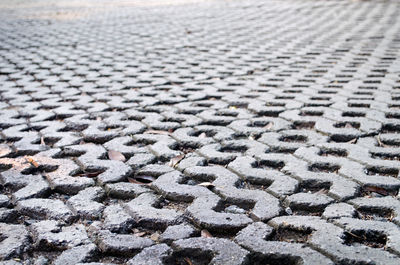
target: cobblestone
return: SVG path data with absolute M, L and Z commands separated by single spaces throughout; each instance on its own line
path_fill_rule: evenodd
M 113 232 L 127 232 L 132 228 L 134 223 L 135 223 L 134 218 L 124 211 L 124 209 L 119 205 L 110 205 L 105 208 L 103 212 L 104 223 L 104 227 L 109 230 Z
M 254 254 L 251 258 L 250 263 L 260 263 L 268 261 L 271 262 L 282 262 L 283 260 L 296 263 L 297 262 L 301 262 L 305 264 L 334 264 L 333 262 L 316 251 L 308 247 L 302 243 L 298 243 L 272 240 L 268 241 L 266 239 L 272 238 L 274 231 L 272 227 L 260 222 L 255 222 L 244 229 L 237 234 L 235 241 L 242 246 L 254 252 Z
M 0 243 L 0 258 L 5 260 L 22 254 L 29 249 L 29 235 L 27 229 L 22 225 L 10 225 L 2 223 L 0 225 L 0 233 L 2 240 Z
M 90 260 L 95 253 L 96 247 L 97 246 L 93 244 L 89 244 L 89 245 L 78 246 L 65 251 L 59 256 L 58 256 L 54 262 L 54 264 L 75 264 L 89 260 Z
M 86 219 L 96 219 L 100 217 L 103 210 L 105 206 L 101 203 L 97 202 L 102 200 L 105 196 L 105 193 L 102 188 L 96 187 L 91 187 L 81 191 L 76 195 L 71 197 L 67 202 L 67 206 L 69 206 L 74 214 Z
M 146 248 L 134 257 L 133 259 L 129 260 L 127 264 L 132 265 L 136 265 L 155 264 L 164 264 L 164 261 L 171 255 L 173 251 L 172 250 L 168 245 L 164 244 L 160 244 Z
M 37 249 L 65 249 L 81 245 L 90 242 L 84 226 L 81 224 L 77 224 L 69 226 L 65 226 L 61 223 L 56 221 L 43 221 L 32 224 L 30 228 L 32 232 L 32 237 L 34 245 Z
M 187 238 L 195 234 L 196 230 L 192 227 L 190 225 L 180 224 L 182 225 L 169 226 L 160 237 L 161 241 L 164 241 L 170 243 L 175 240 Z
M 64 1 L 46 0 L 34 1 L 0 1 L 0 264 L 297 264 L 400 264 L 400 179 L 400 3 L 395 0 L 360 1 L 342 0 L 254 0 L 222 1 L 212 0 Z
M 207 252 L 211 252 L 214 257 L 210 261 L 210 263 L 215 264 L 245 264 L 248 252 L 240 247 L 234 243 L 225 239 L 209 238 L 191 238 L 189 239 L 181 239 L 174 242 L 172 246 L 178 251 L 185 251 L 194 255 L 202 253 L 205 256 Z
M 153 244 L 153 242 L 151 239 L 138 237 L 134 235 L 124 235 L 114 234 L 108 231 L 100 231 L 97 239 L 99 247 L 102 252 L 117 254 L 131 254 L 135 251 L 142 249 Z
M 16 210 L 18 210 L 20 214 L 26 215 L 32 218 L 44 219 L 48 219 L 63 220 L 68 222 L 72 220 L 74 216 L 72 212 L 63 202 L 59 200 L 43 199 L 27 199 L 29 200 L 24 200 L 17 203 Z

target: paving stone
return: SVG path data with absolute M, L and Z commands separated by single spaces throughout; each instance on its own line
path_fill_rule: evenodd
M 355 210 L 351 205 L 344 203 L 339 203 L 335 204 L 332 204 L 325 208 L 325 211 L 324 211 L 322 216 L 326 218 L 333 218 L 348 217 L 352 217 L 356 214 Z
M 105 197 L 105 193 L 102 188 L 98 187 L 89 187 L 84 190 L 80 191 L 77 195 L 73 196 L 67 201 L 67 205 L 71 208 L 73 213 L 83 218 L 90 219 L 96 219 L 100 217 L 103 210 L 105 206 L 99 202 Z
M 18 217 L 18 212 L 15 210 L 14 209 L 0 208 L 0 222 L 12 222 L 14 220 Z
M 131 265 L 148 264 L 164 264 L 164 262 L 162 262 L 172 254 L 172 250 L 168 245 L 164 244 L 160 244 L 154 246 L 148 247 L 144 249 L 132 259 L 128 261 L 129 262 L 127 264 Z
M 134 235 L 122 234 L 114 234 L 108 231 L 100 231 L 97 240 L 99 249 L 103 252 L 126 255 L 131 255 L 133 252 L 138 251 L 146 247 L 153 245 L 155 243 L 151 239 L 139 237 Z
M 13 152 L 12 151 L 12 150 L 8 145 L 4 144 L 0 144 L 0 157 L 3 157 Z
M 315 164 L 331 165 L 338 165 L 338 173 L 349 178 L 363 186 L 371 186 L 382 187 L 392 189 L 398 189 L 399 184 L 397 179 L 386 174 L 382 171 L 380 175 L 378 171 L 377 174 L 370 174 L 367 167 L 363 165 L 343 157 L 328 156 L 328 157 L 318 155 L 321 151 L 315 147 L 309 148 L 300 148 L 296 151 L 296 155 Z
M 148 147 L 151 152 L 157 157 L 161 159 L 169 159 L 177 156 L 181 154 L 181 152 L 172 149 L 176 146 L 177 142 L 171 137 L 167 135 L 149 134 L 138 134 L 132 137 L 136 142 L 140 142 L 144 143 L 149 144 Z
M 396 225 L 392 223 L 370 220 L 362 220 L 345 217 L 343 217 L 333 222 L 340 224 L 350 233 L 363 234 L 367 241 L 368 240 L 374 241 L 374 236 L 372 235 L 384 235 L 387 241 L 382 244 L 385 244 L 385 248 L 390 249 L 392 253 L 398 254 L 400 249 L 400 244 L 398 235 L 400 231 Z
M 257 222 L 250 225 L 238 233 L 235 240 L 238 244 L 256 253 L 250 263 L 269 261 L 267 262 L 302 262 L 305 264 L 334 264 L 333 262 L 318 252 L 301 243 L 292 243 L 281 241 L 265 240 L 273 235 L 274 229 L 266 224 L 259 222 Z
M 22 214 L 29 216 L 33 218 L 42 219 L 48 219 L 63 220 L 69 222 L 74 218 L 74 214 L 69 209 L 63 202 L 59 200 L 43 199 L 27 199 L 29 200 L 19 201 L 17 204 L 16 209 Z
M 391 221 L 399 225 L 399 201 L 395 198 L 388 196 L 384 196 L 386 197 L 376 198 L 360 197 L 349 201 L 349 203 L 353 205 L 354 209 L 358 211 L 360 216 L 360 212 L 366 211 L 368 213 L 372 214 L 372 216 L 377 215 L 376 218 L 383 218 L 386 214 Z M 347 216 L 342 216 L 345 217 Z
M 15 170 L 9 170 L 1 173 L 0 180 L 5 186 L 7 186 L 18 190 L 12 194 L 12 201 L 16 202 L 20 200 L 38 197 L 41 197 L 49 193 L 50 187 L 47 181 L 41 176 L 28 175 L 24 175 L 19 172 Z
M 123 208 L 122 206 L 118 205 L 110 205 L 105 208 L 103 212 L 104 222 L 104 227 L 109 230 L 113 232 L 126 232 L 130 231 L 133 226 L 135 222 L 133 217 L 128 214 Z
M 246 156 L 242 157 L 238 157 L 232 162 L 228 164 L 228 168 L 243 178 L 250 183 L 261 185 L 267 188 L 268 191 L 277 196 L 280 196 L 289 194 L 294 193 L 298 186 L 298 182 L 297 180 L 278 171 L 271 167 L 269 168 L 267 167 L 263 168 L 259 167 L 267 163 L 267 161 L 258 161 L 253 158 Z
M 173 171 L 174 170 L 170 167 L 166 165 L 149 165 L 145 166 L 137 171 L 136 176 L 150 176 L 157 177 L 163 174 Z
M 116 182 L 123 180 L 125 180 L 127 175 L 131 173 L 131 169 L 121 161 L 100 159 L 101 157 L 106 155 L 106 150 L 102 147 L 98 145 L 90 144 L 70 146 L 68 148 L 76 152 L 83 152 L 83 155 L 79 156 L 78 160 L 83 166 L 85 170 L 93 170 L 101 173 L 97 176 L 97 180 L 100 184 L 104 184 Z
M 204 166 L 206 162 L 206 161 L 203 157 L 191 156 L 185 156 L 185 158 L 180 161 L 178 165 L 176 165 L 176 168 L 181 171 L 184 171 L 186 168 L 196 166 Z
M 215 210 L 221 202 L 219 197 L 215 195 L 210 195 L 208 196 L 201 196 L 195 199 L 191 205 L 186 209 L 189 215 L 196 225 L 202 228 L 212 231 L 219 231 L 223 232 L 236 231 L 244 227 L 253 221 L 247 215 L 243 214 L 234 214 L 222 212 L 219 212 Z
M 119 182 L 120 183 L 106 184 L 105 189 L 110 196 L 123 199 L 130 199 L 134 198 L 143 193 L 151 191 L 150 190 L 150 189 L 144 185 L 136 184 L 135 183 Z
M 29 233 L 23 225 L 15 225 L 0 223 L 0 233 L 2 240 L 0 243 L 0 259 L 4 260 L 12 258 L 17 258 L 30 248 L 29 243 Z
M 8 207 L 10 205 L 10 201 L 8 197 L 9 196 L 4 195 L 0 195 L 0 207 Z
M 282 227 L 289 227 L 296 230 L 305 232 L 310 229 L 315 230 L 307 241 L 313 246 L 313 248 L 330 257 L 335 261 L 344 263 L 357 262 L 363 262 L 367 263 L 376 262 L 383 262 L 389 264 L 395 264 L 399 261 L 397 256 L 378 248 L 374 248 L 361 244 L 352 244 L 348 234 L 341 228 L 322 220 L 318 217 L 302 216 L 292 216 L 288 217 L 278 217 L 271 220 L 269 224 L 275 228 Z M 326 238 L 327 234 L 331 235 L 327 241 Z M 303 222 L 307 219 L 307 223 Z
M 239 177 L 223 167 L 216 166 L 214 167 L 192 167 L 185 170 L 185 173 L 194 177 L 209 178 L 210 180 L 215 179 L 213 183 L 216 193 L 221 195 L 227 202 L 231 202 L 233 204 L 248 204 L 255 205 L 250 209 L 253 216 L 261 220 L 266 220 L 275 216 L 281 211 L 279 202 L 276 198 L 261 190 L 253 190 L 236 188 L 239 181 Z
M 182 221 L 180 219 L 182 214 L 172 209 L 159 209 L 154 207 L 160 200 L 161 198 L 151 193 L 143 193 L 136 198 L 125 204 L 124 207 L 129 214 L 134 218 L 136 224 L 140 224 L 146 227 L 155 228 L 166 228 L 168 225 L 177 224 Z
M 56 157 L 62 154 L 62 151 L 59 149 L 54 149 L 42 152 L 31 158 L 40 165 L 44 165 L 44 168 L 49 168 L 50 172 L 46 172 L 45 176 L 48 181 L 51 188 L 61 193 L 68 194 L 75 194 L 79 191 L 87 187 L 94 185 L 94 180 L 87 177 L 81 176 L 72 176 L 80 170 L 77 164 L 71 160 L 67 159 L 54 159 L 53 156 Z
M 322 209 L 333 201 L 333 199 L 323 194 L 301 193 L 297 193 L 295 194 L 290 196 L 286 198 L 287 199 L 283 202 L 293 209 L 306 210 L 312 211 L 315 210 L 320 210 Z
M 183 184 L 186 176 L 177 171 L 172 171 L 172 172 L 164 174 L 159 177 L 152 183 L 152 187 L 153 187 L 167 198 L 172 199 L 183 201 L 187 201 L 191 202 L 194 198 L 205 196 L 212 196 L 213 194 L 211 191 L 204 187 L 199 185 L 194 181 L 194 185 L 187 184 Z
M 169 226 L 163 233 L 160 237 L 160 240 L 169 243 L 176 240 L 181 239 L 187 238 L 195 234 L 196 231 L 192 226 L 184 224 L 180 224 L 182 225 Z
M 94 244 L 88 244 L 90 245 L 77 246 L 65 251 L 59 256 L 58 256 L 54 262 L 54 264 L 76 264 L 80 262 L 83 262 L 93 257 L 96 247 Z
M 33 240 L 35 248 L 52 249 L 65 249 L 77 246 L 84 244 L 91 243 L 87 235 L 85 228 L 82 224 L 77 224 L 69 226 L 63 226 L 59 222 L 55 221 L 41 221 L 31 225 L 30 229 L 31 229 L 33 236 Z
M 136 1 L 132 3 L 86 0 L 72 2 L 44 0 L 33 5 L 26 0 L 0 3 L 0 166 L 0 221 L 8 234 L 0 238 L 3 263 L 16 264 L 188 264 L 398 264 L 400 255 L 398 243 L 400 174 L 400 66 L 399 55 L 400 4 L 397 0 L 374 1 L 255 1 Z M 108 154 L 112 151 L 121 154 L 119 159 Z
M 192 254 L 196 252 L 204 253 L 207 252 L 211 252 L 214 256 L 210 262 L 213 264 L 245 264 L 247 261 L 247 256 L 248 252 L 240 247 L 234 243 L 225 239 L 209 238 L 192 238 L 188 239 L 181 239 L 173 242 L 172 247 L 177 251 L 185 251 Z
M 155 161 L 156 160 L 156 156 L 150 153 L 138 153 L 134 155 L 127 161 L 127 164 L 134 168 L 139 168 L 151 163 Z

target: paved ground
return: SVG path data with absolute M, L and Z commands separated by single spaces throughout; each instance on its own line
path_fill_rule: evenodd
M 0 222 L 0 260 L 5 264 L 73 264 L 94 262 L 108 264 L 400 264 L 400 201 L 398 196 L 400 159 L 400 1 L 321 1 L 315 0 L 249 1 L 197 0 L 163 1 L 49 1 L 1 0 L 0 5 Z

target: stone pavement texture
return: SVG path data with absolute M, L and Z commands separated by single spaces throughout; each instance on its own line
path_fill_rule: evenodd
M 400 264 L 400 178 L 400 1 L 297 0 L 266 1 L 252 0 L 101 1 L 1 0 L 0 6 L 0 264 L 290 264 Z

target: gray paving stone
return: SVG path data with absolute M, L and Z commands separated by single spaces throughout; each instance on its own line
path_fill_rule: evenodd
M 59 200 L 43 199 L 27 199 L 29 200 L 19 201 L 17 204 L 16 209 L 22 214 L 27 215 L 33 218 L 38 219 L 46 219 L 63 220 L 69 222 L 74 218 L 74 214 L 71 211 L 63 202 Z
M 251 263 L 267 261 L 272 262 L 272 261 L 285 263 L 296 262 L 301 262 L 305 264 L 334 264 L 332 261 L 325 257 L 323 255 L 301 243 L 291 243 L 282 241 L 266 240 L 267 238 L 271 236 L 274 231 L 272 227 L 260 222 L 255 222 L 239 232 L 235 239 L 238 244 L 253 252 L 257 253 L 250 262 Z
M 105 206 L 99 202 L 105 197 L 105 193 L 102 188 L 98 187 L 89 187 L 84 190 L 80 191 L 77 195 L 71 197 L 67 202 L 67 206 L 69 206 L 74 214 L 82 218 L 89 219 L 96 219 L 100 217 Z
M 133 265 L 158 264 L 164 264 L 164 262 L 163 261 L 171 255 L 173 251 L 172 250 L 168 245 L 164 244 L 159 244 L 154 246 L 148 247 L 144 249 L 132 259 L 128 261 L 128 263 L 126 264 Z
M 127 232 L 132 229 L 132 228 L 135 223 L 135 222 L 134 218 L 127 213 L 122 206 L 118 205 L 110 205 L 105 208 L 103 212 L 104 224 L 104 228 L 105 228 L 113 232 Z
M 175 241 L 172 246 L 176 250 L 188 251 L 192 252 L 209 252 L 213 253 L 213 257 L 211 261 L 212 264 L 245 264 L 247 261 L 247 256 L 248 252 L 240 247 L 234 243 L 225 239 L 209 238 L 192 238 L 188 239 L 183 239 Z
M 0 243 L 0 259 L 4 260 L 12 258 L 17 258 L 26 251 L 30 248 L 29 243 L 29 233 L 23 225 L 12 225 L 0 223 L 0 233 L 2 240 Z
M 398 243 L 400 174 L 400 63 L 399 56 L 400 4 L 397 0 L 374 1 L 273 0 L 219 1 L 97 1 L 93 0 L 71 1 L 42 0 L 33 4 L 26 0 L 1 2 L 0 7 L 0 221 L 8 234 L 0 236 L 1 263 L 20 264 L 68 263 L 95 264 L 358 264 L 398 264 L 400 255 Z
M 9 196 L 4 195 L 0 195 L 0 207 L 8 207 L 10 205 L 10 201 L 8 197 Z
M 143 193 L 136 198 L 125 204 L 124 207 L 129 214 L 134 218 L 136 224 L 140 224 L 146 227 L 155 228 L 166 228 L 168 225 L 177 224 L 182 221 L 180 219 L 182 214 L 175 210 L 171 209 L 160 209 L 153 207 L 158 203 L 161 198 L 151 193 Z
M 24 175 L 19 172 L 15 170 L 9 170 L 2 173 L 0 177 L 0 181 L 5 185 L 18 190 L 12 194 L 12 201 L 16 202 L 16 201 L 38 197 L 42 197 L 48 193 L 50 189 L 48 182 L 41 176 L 28 175 Z
M 149 188 L 144 185 L 136 184 L 134 183 L 120 182 L 118 183 L 108 184 L 104 187 L 106 191 L 110 196 L 123 199 L 130 199 L 134 198 L 143 193 L 152 191 Z
M 161 241 L 169 243 L 175 240 L 187 238 L 195 234 L 196 231 L 192 226 L 184 224 L 179 225 L 171 226 L 170 226 L 161 234 L 160 239 Z
M 86 232 L 85 227 L 81 224 L 77 224 L 69 226 L 64 226 L 56 221 L 49 221 L 42 221 L 32 224 L 30 228 L 32 232 L 34 245 L 36 248 L 65 249 L 77 246 L 84 244 L 91 243 Z
M 325 211 L 324 211 L 322 216 L 329 219 L 330 218 L 350 217 L 351 217 L 355 216 L 356 213 L 354 208 L 350 205 L 345 203 L 338 203 L 336 204 L 332 204 L 325 208 Z
M 90 245 L 77 246 L 65 251 L 59 256 L 58 256 L 54 262 L 54 264 L 60 264 L 58 265 L 65 264 L 76 264 L 80 262 L 83 262 L 93 257 L 96 247 L 94 244 L 88 244 Z
M 14 221 L 17 217 L 18 216 L 18 212 L 15 210 L 14 209 L 0 208 L 0 222 L 10 222 Z
M 323 194 L 302 193 L 298 193 L 287 197 L 284 203 L 286 203 L 289 207 L 293 209 L 306 210 L 320 210 L 322 209 L 333 201 L 333 199 Z
M 102 252 L 118 254 L 127 255 L 131 255 L 133 252 L 138 251 L 146 247 L 153 245 L 155 243 L 151 239 L 139 237 L 134 235 L 122 234 L 114 234 L 108 231 L 100 231 L 97 239 L 99 247 Z
M 278 217 L 271 220 L 269 224 L 274 227 L 290 227 L 299 231 L 306 231 L 311 228 L 314 231 L 308 241 L 314 248 L 338 262 L 344 263 L 361 262 L 370 263 L 374 261 L 389 264 L 395 264 L 399 261 L 397 256 L 378 248 L 374 248 L 361 244 L 354 244 L 352 245 L 346 244 L 346 235 L 347 235 L 343 229 L 339 227 L 322 220 L 318 217 L 300 216 L 292 216 L 288 217 Z M 326 237 L 327 234 L 331 235 L 327 241 Z

